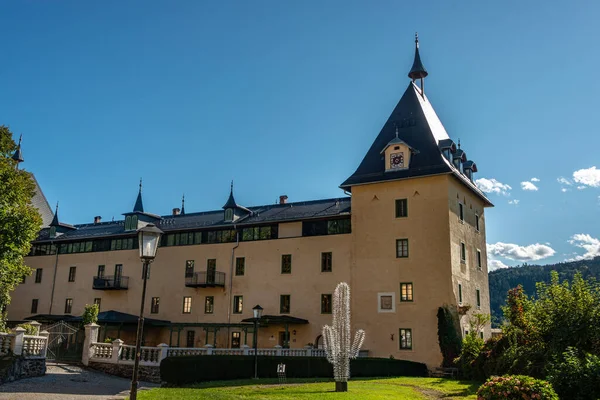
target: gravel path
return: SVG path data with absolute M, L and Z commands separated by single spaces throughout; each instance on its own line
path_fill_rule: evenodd
M 57 363 L 47 363 L 47 375 L 40 377 L 23 379 L 0 386 L 0 400 L 58 400 L 80 400 L 87 399 L 94 400 L 125 399 L 130 387 L 130 380 L 105 374 L 100 372 L 86 369 L 73 365 Z M 157 387 L 158 385 L 144 382 L 140 384 L 142 388 Z

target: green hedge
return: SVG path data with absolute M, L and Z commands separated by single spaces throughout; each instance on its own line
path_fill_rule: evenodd
M 161 380 L 170 385 L 181 385 L 204 381 L 243 379 L 251 378 L 254 374 L 254 356 L 201 355 L 197 356 L 169 357 L 163 360 L 160 366 Z M 323 357 L 284 357 L 258 356 L 258 373 L 260 378 L 277 378 L 277 364 L 282 363 L 286 364 L 286 374 L 288 378 L 302 378 L 333 377 L 332 365 Z M 410 361 L 381 358 L 359 358 L 351 361 L 351 377 L 413 376 L 427 376 L 428 372 L 425 364 Z

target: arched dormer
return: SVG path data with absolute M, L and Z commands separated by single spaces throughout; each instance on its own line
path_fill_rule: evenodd
M 446 159 L 450 162 L 453 162 L 452 157 L 455 152 L 456 152 L 457 148 L 455 143 L 450 139 L 444 139 L 439 141 L 438 146 L 440 150 Z
M 466 153 L 460 148 L 456 150 L 456 151 L 452 156 L 452 161 L 455 168 L 462 172 L 461 167 L 462 163 L 466 162 L 467 158 Z
M 477 167 L 476 165 L 473 161 L 469 160 L 462 164 L 462 166 L 464 173 L 469 179 L 472 183 L 473 181 L 473 173 L 477 172 Z

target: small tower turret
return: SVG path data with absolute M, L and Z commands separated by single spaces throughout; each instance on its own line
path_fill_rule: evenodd
M 415 55 L 413 65 L 409 73 L 408 72 L 408 76 L 413 82 L 417 79 L 420 79 L 421 94 L 424 94 L 424 83 L 423 79 L 429 75 L 423 64 L 420 57 L 419 48 L 419 44 L 418 33 L 415 33 Z

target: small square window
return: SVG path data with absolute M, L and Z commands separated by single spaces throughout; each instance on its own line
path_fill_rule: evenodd
M 458 297 L 459 305 L 462 305 L 463 301 L 462 292 L 462 284 L 459 283 L 458 286 Z
M 480 230 L 480 218 L 478 214 L 476 214 L 475 217 L 475 223 L 476 231 L 479 232 Z
M 479 250 L 477 250 L 477 265 L 479 270 L 483 269 L 482 268 L 482 258 L 481 251 Z
M 282 255 L 281 266 L 281 273 L 284 274 L 289 274 L 291 273 L 292 263 L 292 255 L 288 254 L 286 255 Z
M 406 217 L 408 216 L 407 203 L 407 199 L 396 199 L 395 204 L 396 218 L 401 218 Z
M 214 296 L 206 296 L 205 299 L 205 314 L 213 314 L 214 310 Z
M 38 307 L 39 299 L 32 299 L 31 310 L 31 314 L 33 314 L 37 313 Z
M 462 222 L 464 222 L 464 205 L 461 203 L 459 203 L 459 220 Z
M 70 267 L 69 271 L 68 282 L 73 282 L 75 281 L 76 271 L 76 267 L 72 266 L 74 267 Z
M 241 314 L 243 311 L 243 296 L 234 296 L 233 313 L 237 314 Z
M 484 335 L 483 331 L 480 331 L 480 338 L 483 339 L 484 339 Z
M 395 312 L 395 293 L 389 292 L 387 293 L 378 293 L 378 312 L 383 313 L 388 313 Z
M 280 298 L 280 313 L 283 314 L 289 314 L 290 312 L 290 304 L 291 296 L 289 295 L 281 295 Z
M 400 301 L 403 302 L 412 302 L 413 300 L 413 284 L 411 283 L 401 283 L 400 286 L 401 296 Z
M 400 350 L 410 350 L 413 348 L 412 339 L 412 329 L 400 329 Z
M 64 313 L 67 314 L 71 314 L 72 311 L 73 299 L 69 298 L 67 298 L 65 302 L 65 306 Z
M 460 253 L 461 263 L 466 263 L 466 246 L 464 242 L 461 242 L 460 246 Z
M 97 277 L 99 278 L 103 278 L 104 276 L 105 269 L 105 265 L 98 265 L 97 273 Z
M 151 313 L 153 314 L 157 314 L 159 311 L 160 298 L 158 297 L 152 297 L 151 302 Z
M 480 289 L 476 289 L 476 301 L 477 309 L 480 309 L 481 307 L 481 306 Z
M 321 262 L 321 272 L 332 272 L 332 252 L 324 252 L 322 253 Z
M 37 268 L 36 271 L 35 279 L 35 283 L 41 283 L 43 270 L 42 268 Z
M 186 296 L 184 297 L 183 298 L 183 308 L 182 312 L 185 314 L 187 314 L 191 313 L 192 297 L 190 296 Z
M 407 258 L 409 254 L 408 243 L 408 239 L 397 239 L 396 241 L 397 249 L 396 247 L 397 253 L 397 258 Z
M 245 258 L 243 257 L 238 257 L 237 259 L 236 257 L 236 262 L 235 275 L 237 276 L 241 276 L 245 275 Z
M 324 314 L 331 314 L 332 310 L 332 295 L 330 294 L 322 294 L 321 297 L 321 313 Z

